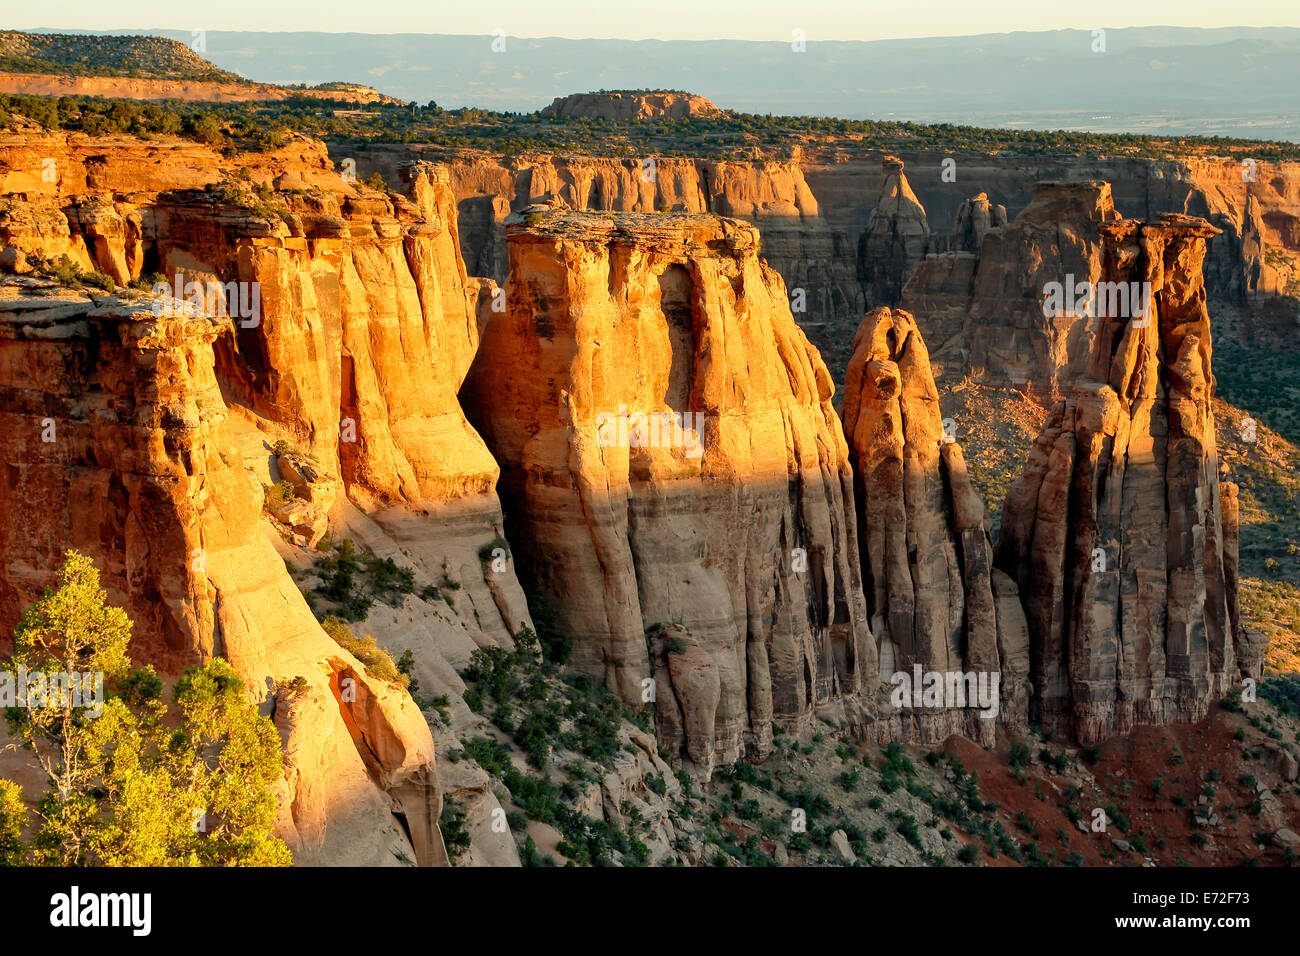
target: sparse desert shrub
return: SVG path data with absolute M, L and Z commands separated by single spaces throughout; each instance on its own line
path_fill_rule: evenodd
M 465 824 L 467 817 L 466 811 L 458 805 L 451 795 L 444 795 L 443 806 L 439 821 L 439 827 L 450 858 L 453 863 L 470 847 L 470 834 Z
M 409 676 L 401 672 L 391 655 L 385 650 L 377 645 L 373 637 L 368 634 L 358 639 L 345 622 L 334 616 L 328 616 L 321 621 L 322 628 L 336 643 L 354 656 L 364 667 L 368 675 L 405 689 L 409 688 L 410 680 Z
M 269 513 L 273 513 L 279 508 L 295 498 L 295 489 L 290 481 L 282 481 L 265 489 L 264 508 Z

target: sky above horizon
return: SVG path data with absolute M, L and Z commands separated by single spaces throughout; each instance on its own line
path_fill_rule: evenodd
M 0 19 L 0 29 L 172 30 L 475 34 L 490 35 L 499 28 L 511 36 L 688 40 L 789 40 L 794 29 L 805 30 L 807 40 L 866 40 L 1050 30 L 1172 25 L 1187 27 L 1300 27 L 1300 4 L 1292 0 L 1258 0 L 1249 4 L 1225 4 L 1220 0 L 1152 0 L 1140 5 L 1128 0 L 1097 0 L 1065 12 L 1039 0 L 1000 0 L 992 4 L 975 4 L 968 0 L 905 0 L 869 5 L 860 0 L 820 0 L 801 4 L 756 0 L 745 3 L 716 0 L 657 0 L 652 4 L 604 3 L 593 9 L 592 0 L 501 0 L 471 4 L 441 0 L 390 0 L 378 8 L 365 8 L 353 0 L 229 0 L 184 12 L 173 0 L 131 0 L 107 5 L 100 0 L 63 0 L 56 6 L 29 5 L 8 8 Z

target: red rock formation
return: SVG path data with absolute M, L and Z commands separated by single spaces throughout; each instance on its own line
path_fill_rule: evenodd
M 599 216 L 538 207 L 511 225 L 508 312 L 490 321 L 464 393 L 469 409 L 503 467 L 503 494 L 530 585 L 556 609 L 556 626 L 574 639 L 572 662 L 640 706 L 654 685 L 660 742 L 706 774 L 715 763 L 769 753 L 773 720 L 804 725 L 818 706 L 830 718 L 860 726 L 871 714 L 861 691 L 873 689 L 877 670 L 858 570 L 849 464 L 826 369 L 793 321 L 781 280 L 757 257 L 757 230 L 732 220 L 700 216 Z M 666 426 L 638 434 L 635 414 L 689 415 L 687 431 Z
M 860 241 L 858 259 L 858 274 L 864 286 L 868 303 L 874 306 L 893 306 L 899 303 L 904 285 L 925 254 L 930 232 L 925 212 L 903 172 L 904 162 L 896 157 L 886 157 L 882 163 L 881 178 L 876 204 Z
M 478 342 L 478 319 L 456 236 L 456 208 L 444 169 L 422 162 L 400 168 L 404 191 L 385 194 L 356 187 L 340 178 L 320 144 L 297 138 L 276 154 L 239 157 L 227 164 L 179 146 L 104 146 L 50 136 L 21 138 L 0 155 L 13 171 L 52 159 L 59 176 L 27 200 L 11 199 L 0 210 L 0 238 L 32 254 L 63 255 L 122 281 L 156 269 L 170 283 L 214 283 L 218 313 L 239 311 L 226 297 L 225 283 L 256 290 L 260 315 L 234 323 L 234 334 L 217 341 L 218 378 L 242 425 L 299 446 L 343 484 L 330 516 L 336 526 L 383 550 L 404 550 L 424 576 L 436 583 L 447 570 L 465 585 L 465 618 L 479 642 L 504 642 L 529 616 L 513 573 L 488 580 L 476 551 L 501 536 L 501 515 L 493 490 L 499 469 L 461 412 L 455 396 Z
M 470 272 L 503 281 L 507 270 L 504 221 L 509 212 L 552 197 L 577 210 L 646 211 L 662 208 L 693 212 L 713 211 L 749 219 L 761 228 L 764 254 L 792 291 L 802 288 L 805 311 L 795 316 L 840 382 L 854 334 L 867 307 L 860 275 L 860 249 L 880 180 L 881 155 L 843 142 L 795 145 L 792 160 L 727 161 L 725 178 L 714 173 L 724 164 L 702 159 L 656 158 L 656 177 L 651 179 L 641 160 L 538 154 L 511 156 L 424 144 L 357 146 L 338 143 L 339 155 L 354 155 L 366 175 L 373 169 L 394 181 L 398 163 L 419 156 L 447 163 L 459 203 L 462 247 Z M 1263 260 L 1263 246 L 1300 263 L 1300 165 L 1257 163 L 1256 182 L 1246 183 L 1236 160 L 1048 157 L 959 154 L 957 186 L 940 175 L 948 153 L 922 149 L 899 153 L 912 176 L 910 184 L 933 230 L 929 252 L 965 250 L 980 234 L 958 222 L 974 188 L 988 195 L 990 227 L 997 227 L 997 206 L 1024 214 L 1039 180 L 1106 180 L 1113 184 L 1115 206 L 1146 218 L 1168 210 L 1203 215 L 1225 230 L 1225 237 L 1211 244 L 1206 281 L 1212 296 L 1276 293 L 1284 273 Z M 922 261 L 915 268 L 931 275 L 905 299 L 892 301 L 916 315 L 944 375 L 961 376 L 986 323 L 966 329 L 975 263 L 959 258 Z M 1002 331 L 993 356 L 980 355 L 997 381 L 1029 383 L 1029 366 L 1041 380 L 1039 352 L 1049 351 L 1030 315 L 1022 313 L 1019 293 L 993 288 L 980 294 L 1008 299 L 1000 304 L 991 298 L 987 325 L 1016 315 L 1020 332 Z M 727 208 L 713 203 L 720 196 L 756 195 L 771 190 L 773 214 L 762 220 L 744 211 L 744 201 Z M 1092 240 L 1094 227 L 1084 223 L 1066 227 Z M 787 203 L 799 211 L 797 216 L 777 212 Z M 955 228 L 962 234 L 956 246 L 947 237 Z M 1068 390 L 1069 376 L 1056 387 Z M 951 312 L 946 320 L 934 307 Z
M 443 171 L 426 163 L 405 166 L 401 192 L 382 193 L 345 182 L 319 144 L 296 138 L 281 152 L 221 159 L 197 146 L 24 134 L 0 143 L 7 184 L 32 187 L 0 203 L 0 239 L 33 256 L 66 256 L 121 283 L 158 270 L 171 283 L 212 283 L 212 312 L 228 317 L 205 345 L 215 376 L 232 445 L 221 450 L 254 496 L 258 485 L 287 479 L 299 497 L 274 513 L 298 545 L 314 544 L 326 527 L 414 570 L 417 588 L 449 579 L 460 586 L 454 606 L 407 597 L 407 608 L 377 608 L 362 627 L 396 655 L 411 648 L 422 685 L 432 692 L 464 690 L 453 670 L 477 646 L 506 643 L 530 618 L 512 566 L 498 572 L 480 554 L 502 538 L 496 464 L 460 410 L 456 395 L 478 341 L 478 319 L 456 239 L 456 206 Z M 132 653 L 168 672 L 220 651 L 228 625 L 188 593 L 199 584 L 157 572 L 159 601 L 138 600 L 132 610 L 151 617 Z M 317 740 L 313 746 L 361 756 L 385 791 L 382 820 L 365 825 L 377 835 L 393 822 L 385 802 L 416 778 L 391 742 L 401 736 L 333 718 L 329 708 L 313 706 L 292 710 L 296 738 Z M 323 760 L 304 750 L 299 760 L 290 741 L 300 811 L 315 813 L 296 857 L 307 861 L 356 859 L 372 851 L 394 860 L 379 836 L 343 847 L 349 824 L 333 828 L 327 846 L 311 835 L 345 804 L 363 815 L 376 804 L 335 795 L 329 773 L 341 757 Z M 185 567 L 185 523 L 177 520 L 167 534 L 106 538 L 88 552 L 111 565 L 134 559 L 145 540 L 148 560 Z M 29 568 L 53 572 L 63 533 L 56 523 Z M 255 632 L 279 626 L 280 609 L 255 605 L 241 621 Z M 12 611 L 31 591 L 27 581 L 0 581 L 0 606 Z M 423 863 L 434 856 L 418 845 L 431 826 L 411 809 L 405 819 Z M 230 516 L 256 535 L 259 507 Z M 280 660 L 272 645 L 240 651 L 250 659 Z M 274 587 L 298 593 L 276 556 Z M 337 651 L 309 617 L 300 627 Z M 269 455 L 279 438 L 302 454 Z M 282 546 L 296 563 L 310 563 L 311 555 Z M 53 162 L 53 182 L 39 176 L 45 157 Z M 432 759 L 432 745 L 408 750 Z M 198 481 L 186 487 L 198 496 L 208 486 Z M 431 762 L 423 786 L 434 786 Z M 164 428 L 159 442 L 176 441 Z
M 1020 584 L 1032 641 L 1034 711 L 1043 724 L 1088 742 L 1146 723 L 1187 722 L 1203 716 L 1211 700 L 1238 686 L 1241 676 L 1258 675 L 1263 650 L 1257 636 L 1241 627 L 1237 609 L 1235 485 L 1220 486 L 1212 405 L 1211 336 L 1202 271 L 1207 239 L 1218 232 L 1202 219 L 1169 214 L 1150 224 L 1127 219 L 1102 226 L 1104 280 L 1151 284 L 1151 314 L 1105 316 L 1092 348 L 1087 375 L 1053 411 L 1005 505 L 997 561 Z
M 1038 183 L 1031 203 L 1010 225 L 984 232 L 977 259 L 959 250 L 925 259 L 901 296 L 905 307 L 915 312 L 935 347 L 935 356 L 946 372 L 968 373 L 982 384 L 1026 389 L 1050 399 L 1056 397 L 1086 368 L 1096 317 L 1076 310 L 1073 296 L 1058 313 L 1048 314 L 1044 306 L 1051 282 L 1073 289 L 1100 279 L 1099 225 L 1117 219 L 1109 184 L 1102 182 Z
M 94 555 L 110 598 L 135 620 L 131 652 L 137 666 L 150 661 L 168 675 L 216 655 L 228 658 L 284 735 L 287 766 L 278 830 L 300 863 L 394 864 L 402 854 L 425 864 L 446 861 L 437 825 L 440 806 L 429 729 L 408 695 L 369 676 L 357 661 L 324 634 L 257 522 L 263 498 L 238 459 L 214 370 L 213 344 L 221 325 L 207 317 L 155 317 L 149 299 L 92 298 L 40 288 L 30 292 L 6 286 L 0 295 L 0 426 L 7 466 L 0 475 L 0 549 L 7 555 L 0 587 L 0 634 L 10 634 L 22 610 L 49 585 L 68 547 Z M 298 696 L 277 685 L 301 675 L 309 690 Z
M 795 318 L 802 323 L 834 316 L 856 325 L 866 307 L 856 270 L 856 249 L 867 212 L 845 224 L 827 222 L 798 160 L 721 161 L 655 156 L 632 159 L 533 154 L 508 158 L 428 147 L 375 145 L 359 153 L 359 162 L 390 177 L 409 156 L 432 155 L 448 166 L 460 208 L 460 235 L 470 272 L 504 282 L 508 268 L 505 217 L 536 203 L 554 201 L 574 210 L 622 212 L 673 211 L 695 213 L 712 212 L 749 221 L 761 227 L 764 258 L 781 274 L 791 295 L 801 289 Z M 854 203 L 861 202 L 860 191 L 851 186 Z
M 925 672 L 976 673 L 993 689 L 986 717 L 973 708 L 949 709 L 918 706 L 891 711 L 887 729 L 878 735 L 926 743 L 939 742 L 955 732 L 992 744 L 998 723 L 1023 724 L 1026 715 L 1027 637 L 1014 583 L 992 567 L 992 552 L 983 504 L 971 486 L 960 445 L 945 431 L 926 347 L 911 315 L 900 310 L 877 309 L 867 315 L 857 335 L 848 369 L 843 410 L 845 431 L 853 457 L 864 588 L 878 646 L 883 681 L 900 672 L 910 681 L 917 664 Z

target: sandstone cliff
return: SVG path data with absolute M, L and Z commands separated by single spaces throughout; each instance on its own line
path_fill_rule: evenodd
M 452 151 L 429 147 L 373 145 L 357 151 L 359 167 L 392 176 L 400 163 L 413 156 L 432 156 L 447 165 L 460 207 L 461 245 L 470 272 L 504 282 L 507 270 L 505 217 L 532 204 L 553 200 L 579 211 L 642 212 L 661 210 L 695 213 L 711 212 L 747 220 L 761 227 L 764 258 L 778 271 L 794 301 L 795 317 L 801 324 L 826 322 L 829 317 L 855 325 L 865 310 L 865 300 L 857 274 L 857 245 L 869 208 L 860 196 L 853 199 L 852 226 L 842 227 L 827 220 L 798 160 L 754 162 L 652 157 L 636 160 L 536 154 L 505 158 L 469 151 Z
M 1090 742 L 1147 723 L 1189 722 L 1203 717 L 1211 700 L 1238 686 L 1242 676 L 1258 676 L 1263 649 L 1257 637 L 1243 628 L 1238 616 L 1236 487 L 1220 483 L 1212 406 L 1211 335 L 1202 270 L 1207 240 L 1218 232 L 1202 219 L 1167 214 L 1155 222 L 1109 221 L 1102 226 L 1101 272 L 1108 282 L 1150 282 L 1153 304 L 1149 316 L 1104 316 L 1090 354 L 1087 374 L 1053 411 L 1005 505 L 996 563 L 1020 583 L 1032 642 L 1033 710 L 1043 725 Z
M 1086 308 L 1078 310 L 1073 289 L 1100 279 L 1100 242 L 1096 231 L 1101 224 L 1117 219 L 1109 184 L 1101 182 L 1044 182 L 1037 185 L 1033 201 L 1010 225 L 985 230 L 976 259 L 961 250 L 926 258 L 902 294 L 903 306 L 919 316 L 929 338 L 936 343 L 936 358 L 946 370 L 964 372 L 984 385 L 1025 389 L 1049 399 L 1061 393 L 1087 363 L 1096 318 Z M 1061 284 L 1068 300 L 1053 313 L 1044 307 L 1050 283 Z
M 10 189 L 33 188 L 0 206 L 0 239 L 31 254 L 67 255 L 86 269 L 102 271 L 122 284 L 153 270 L 177 290 L 194 281 L 213 291 L 216 313 L 238 317 L 216 344 L 219 382 L 233 409 L 241 447 L 253 454 L 259 436 L 296 445 L 343 485 L 329 516 L 337 527 L 384 551 L 405 549 L 418 569 L 435 583 L 447 569 L 464 583 L 474 613 L 465 615 L 478 642 L 504 642 L 528 617 L 512 573 L 488 581 L 476 551 L 500 536 L 500 510 L 494 494 L 497 466 L 457 405 L 456 394 L 478 343 L 477 305 L 456 242 L 456 205 L 443 169 L 419 162 L 401 167 L 401 192 L 379 193 L 345 182 L 319 144 L 299 139 L 275 154 L 239 157 L 250 166 L 222 165 L 208 152 L 163 144 L 132 160 L 139 143 L 83 144 L 53 137 L 22 137 L 3 145 Z M 41 169 L 41 155 L 54 157 L 56 182 L 18 180 L 19 169 Z M 236 287 L 244 301 L 226 301 Z M 254 298 L 258 314 L 243 314 Z
M 899 304 L 904 284 L 925 254 L 930 232 L 924 209 L 913 192 L 903 171 L 905 163 L 896 157 L 888 157 L 882 163 L 881 180 L 875 206 L 859 244 L 858 271 L 869 304 L 873 306 L 894 306 Z
M 298 592 L 284 570 L 284 561 L 308 576 L 325 529 L 411 570 L 417 590 L 456 588 L 444 602 L 408 595 L 397 608 L 376 605 L 358 627 L 395 655 L 413 651 L 414 673 L 433 696 L 465 690 L 455 671 L 476 647 L 505 643 L 531 619 L 506 549 L 500 562 L 483 558 L 503 539 L 496 464 L 460 410 L 456 394 L 478 343 L 477 287 L 468 281 L 456 239 L 456 206 L 443 171 L 424 163 L 403 167 L 399 189 L 382 194 L 341 178 L 320 144 L 296 138 L 278 153 L 238 156 L 226 161 L 193 144 L 102 141 L 23 133 L 0 141 L 7 195 L 0 207 L 0 240 L 30 256 L 65 257 L 120 284 L 158 272 L 171 294 L 196 282 L 205 313 L 221 324 L 206 346 L 231 443 L 220 451 L 242 475 L 259 508 L 230 517 L 256 530 L 262 490 L 287 480 L 296 496 L 272 510 L 279 537 L 276 587 Z M 317 708 L 293 710 L 305 736 L 365 757 L 390 796 L 408 785 L 395 777 L 394 748 L 358 723 L 344 726 Z M 135 650 L 136 658 L 170 671 L 215 652 L 225 625 L 181 627 L 144 602 L 131 610 L 161 616 L 152 630 L 164 637 Z M 335 802 L 330 766 L 288 746 L 299 788 Z M 253 605 L 246 624 L 274 649 L 281 614 L 273 605 Z M 297 859 L 344 861 L 379 845 L 354 836 L 355 847 L 332 842 Z M 175 534 L 152 543 L 155 560 L 185 567 L 184 539 Z M 140 547 L 134 540 L 87 549 L 97 560 L 124 561 L 115 548 Z M 427 806 L 437 806 L 431 745 L 425 748 Z M 483 818 L 498 804 L 483 787 L 472 795 Z M 407 698 L 406 702 L 427 743 L 430 729 Z M 12 583 L 10 609 L 29 591 Z M 309 618 L 303 628 L 334 648 Z M 366 746 L 354 745 L 346 731 L 357 728 Z M 356 705 L 375 711 L 376 693 Z M 48 158 L 57 175 L 42 176 Z
M 683 215 L 609 217 L 536 207 L 511 224 L 507 314 L 489 323 L 465 392 L 468 408 L 503 467 L 502 494 L 529 585 L 554 607 L 557 627 L 574 638 L 572 664 L 604 681 L 636 707 L 654 698 L 660 743 L 705 776 L 715 764 L 769 753 L 774 721 L 805 727 L 816 709 L 831 720 L 860 726 L 868 717 L 877 664 L 861 590 L 848 451 L 831 404 L 832 384 L 823 364 L 793 321 L 782 282 L 757 256 L 757 231 L 735 220 Z
M 169 674 L 215 655 L 228 658 L 283 734 L 287 764 L 278 829 L 300 863 L 396 864 L 405 858 L 425 865 L 446 861 L 437 823 L 441 803 L 435 780 L 433 742 L 420 712 L 403 692 L 368 675 L 361 663 L 325 636 L 257 522 L 263 497 L 238 460 L 214 369 L 213 345 L 221 325 L 208 315 L 156 317 L 151 302 L 57 292 L 34 283 L 25 288 L 5 287 L 0 294 L 0 416 L 9 464 L 0 480 L 0 547 L 7 557 L 0 587 L 0 633 L 10 634 L 22 609 L 50 585 L 65 549 L 76 548 L 95 557 L 111 600 L 136 621 L 131 651 L 137 665 L 150 662 Z M 288 691 L 286 683 L 299 675 L 308 682 L 304 693 Z
M 1027 707 L 1028 643 L 1025 620 L 1012 579 L 992 568 L 992 550 L 982 502 L 971 486 L 961 448 L 942 416 L 926 348 L 912 316 L 901 310 L 877 309 L 867 315 L 857 335 L 848 369 L 843 415 L 854 464 L 857 519 L 865 591 L 884 680 L 901 671 L 910 682 L 916 665 L 926 672 L 979 674 L 986 682 L 998 675 L 990 698 L 994 706 L 979 714 L 973 701 L 965 709 L 909 707 L 891 714 L 889 730 L 878 734 L 925 743 L 940 742 L 955 732 L 992 745 L 998 724 L 1024 725 Z
M 805 311 L 795 317 L 821 352 L 836 381 L 841 381 L 855 332 L 867 307 L 860 272 L 860 250 L 879 190 L 883 155 L 841 143 L 821 148 L 801 143 L 791 161 L 728 161 L 727 191 L 757 194 L 770 188 L 781 203 L 799 210 L 798 217 L 777 213 L 760 222 L 739 205 L 714 207 L 711 170 L 722 164 L 702 159 L 659 158 L 651 169 L 643 161 L 535 153 L 506 157 L 482 151 L 414 144 L 357 146 L 339 142 L 336 155 L 355 157 L 364 176 L 375 170 L 394 181 L 398 164 L 412 158 L 430 158 L 447 163 L 460 207 L 461 245 L 470 272 L 503 281 L 507 270 L 504 219 L 550 193 L 572 208 L 622 212 L 665 208 L 691 212 L 714 211 L 749 219 L 761 228 L 764 254 L 792 291 L 802 288 Z M 981 201 L 970 196 L 982 191 L 988 204 L 989 229 L 1000 225 L 999 206 L 1008 219 L 1028 209 L 1038 181 L 1111 182 L 1115 207 L 1149 219 L 1165 211 L 1201 215 L 1225 232 L 1210 245 L 1206 269 L 1208 293 L 1220 300 L 1248 297 L 1275 304 L 1289 277 L 1300 273 L 1300 165 L 1259 161 L 1249 181 L 1236 160 L 1193 158 L 1175 160 L 1038 155 L 1013 156 L 912 149 L 897 154 L 907 165 L 910 186 L 932 229 L 929 251 L 977 253 L 982 246 Z M 963 373 L 972 347 L 964 321 L 975 262 L 956 257 L 917 269 L 934 269 L 928 282 L 915 286 L 902 306 L 915 314 L 945 375 Z M 954 315 L 945 324 L 932 324 L 928 296 L 939 296 Z M 956 182 L 943 176 L 943 161 L 955 160 Z M 1024 375 L 1022 354 L 1003 378 Z M 1006 364 L 995 354 L 988 364 Z

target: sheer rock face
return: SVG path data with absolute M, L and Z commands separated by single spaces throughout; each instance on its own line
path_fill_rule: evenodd
M 0 287 L 0 426 L 7 466 L 0 474 L 0 548 L 7 558 L 0 582 L 0 634 L 10 635 L 22 610 L 50 586 L 67 548 L 93 555 L 112 603 L 124 607 L 135 623 L 131 652 L 136 665 L 151 662 L 167 674 L 217 655 L 229 660 L 285 738 L 286 772 L 277 827 L 300 863 L 395 864 L 401 856 L 426 864 L 446 861 L 437 823 L 441 805 L 429 728 L 408 695 L 369 676 L 355 659 L 325 635 L 259 525 L 262 491 L 250 480 L 236 452 L 214 368 L 213 344 L 222 324 L 207 315 L 156 316 L 150 302 L 58 292 L 33 282 L 26 288 Z M 276 685 L 301 675 L 308 689 L 299 695 Z
M 454 205 L 442 171 L 424 164 L 407 166 L 407 194 L 289 193 L 291 220 L 264 223 L 189 192 L 161 196 L 150 217 L 163 275 L 259 284 L 263 322 L 239 324 L 234 339 L 222 343 L 221 372 L 234 399 L 285 428 L 335 474 L 342 474 L 351 497 L 366 508 L 480 494 L 490 490 L 497 474 L 489 456 L 460 414 L 454 397 L 477 344 L 477 325 L 455 239 Z M 343 419 L 355 422 L 355 442 L 340 435 Z
M 1139 724 L 1185 722 L 1201 718 L 1212 700 L 1260 672 L 1262 649 L 1258 637 L 1242 628 L 1237 609 L 1237 514 L 1235 485 L 1220 484 L 1212 406 L 1211 335 L 1202 274 L 1207 239 L 1219 231 L 1201 219 L 1167 214 L 1151 224 L 1128 219 L 1103 225 L 1103 275 L 1109 282 L 1149 282 L 1154 304 L 1148 318 L 1103 317 L 1086 376 L 1054 409 L 1004 507 L 997 563 L 1019 583 L 1032 639 L 1033 711 L 1045 725 L 1088 743 Z
M 537 154 L 505 158 L 432 147 L 374 145 L 360 154 L 366 169 L 375 168 L 388 178 L 407 156 L 427 154 L 448 165 L 459 206 L 461 244 L 470 272 L 504 282 L 508 269 L 505 218 L 536 203 L 553 202 L 576 211 L 713 213 L 747 220 L 761 228 L 763 256 L 782 277 L 791 296 L 803 289 L 794 314 L 798 321 L 835 317 L 856 326 L 866 306 L 857 272 L 856 251 L 869 206 L 856 183 L 842 185 L 854 208 L 850 211 L 837 202 L 837 221 L 828 221 L 799 161 L 721 161 L 668 157 L 647 157 L 643 160 Z
M 903 306 L 920 316 L 944 373 L 968 374 L 985 385 L 1022 388 L 1049 399 L 1055 398 L 1086 370 L 1096 318 L 1075 307 L 1078 297 L 1070 297 L 1058 314 L 1049 314 L 1044 306 L 1050 283 L 1060 283 L 1065 290 L 1097 282 L 1102 268 L 1098 226 L 1117 219 L 1108 182 L 1039 182 L 1030 205 L 1010 224 L 996 229 L 997 212 L 989 210 L 989 228 L 983 232 L 975 258 L 967 251 L 982 227 L 984 204 L 977 197 L 962 207 L 970 213 L 953 238 L 954 250 L 928 258 L 916 270 L 902 295 Z
M 830 719 L 858 726 L 871 717 L 868 698 L 878 671 L 860 583 L 847 448 L 831 403 L 832 387 L 826 368 L 793 321 L 781 279 L 757 257 L 758 231 L 743 222 L 700 216 L 598 216 L 538 207 L 511 224 L 507 314 L 490 322 L 464 394 L 472 416 L 503 466 L 503 499 L 531 587 L 555 610 L 555 627 L 573 638 L 572 662 L 640 707 L 653 686 L 661 742 L 697 770 L 770 751 L 773 721 L 803 725 L 817 708 Z M 643 432 L 638 414 L 688 414 L 689 434 L 651 420 Z
M 858 531 L 865 590 L 884 681 L 899 673 L 913 681 L 914 668 L 944 674 L 982 673 L 987 687 L 995 674 L 999 684 L 983 717 L 972 702 L 965 708 L 910 705 L 890 712 L 888 736 L 920 743 L 939 742 L 955 732 L 991 745 L 998 722 L 1019 726 L 1026 720 L 1028 656 L 1026 628 L 1012 581 L 992 568 L 992 552 L 983 504 L 972 487 L 960 447 L 945 430 L 927 350 L 912 316 L 902 310 L 876 309 L 867 315 L 855 340 L 846 383 L 844 426 L 854 463 Z
M 899 304 L 904 286 L 919 262 L 924 258 L 930 232 L 924 208 L 913 192 L 903 172 L 904 163 L 895 157 L 887 157 L 883 160 L 879 191 L 875 207 L 859 245 L 858 271 L 866 292 L 868 303 L 874 306 L 895 306 Z
M 494 487 L 500 470 L 458 406 L 457 393 L 478 342 L 478 319 L 456 239 L 457 210 L 444 169 L 422 162 L 399 168 L 395 192 L 379 192 L 344 180 L 320 143 L 295 137 L 279 151 L 222 158 L 194 144 L 24 134 L 0 139 L 0 182 L 13 194 L 0 198 L 0 240 L 34 255 L 63 255 L 122 281 L 158 271 L 169 284 L 210 283 L 214 293 L 203 311 L 219 323 L 206 355 L 232 440 L 227 456 L 260 506 L 260 486 L 286 479 L 310 494 L 289 514 L 304 546 L 319 534 L 319 514 L 328 514 L 330 530 L 414 570 L 417 589 L 449 579 L 460 585 L 454 600 L 426 602 L 411 594 L 398 609 L 379 607 L 357 628 L 397 656 L 409 647 L 426 693 L 463 691 L 455 672 L 478 646 L 505 645 L 530 618 L 514 569 L 480 557 L 503 538 L 502 516 Z M 139 625 L 134 658 L 171 674 L 232 644 L 226 631 L 242 626 L 266 647 L 239 652 L 250 660 L 275 653 L 294 621 L 269 603 L 213 625 L 188 603 L 183 586 L 160 574 L 170 591 L 137 574 L 129 580 L 162 596 L 130 608 L 151 621 Z M 332 784 L 335 763 L 306 748 L 294 761 L 295 813 L 304 815 L 301 862 L 345 862 L 372 853 L 395 861 L 383 834 L 394 822 L 384 796 L 381 817 L 367 817 L 369 804 Z M 407 785 L 393 777 L 391 735 L 330 716 L 338 710 L 312 704 L 276 712 L 291 740 L 308 740 L 321 753 L 384 754 L 369 775 L 393 795 Z M 136 534 L 151 507 L 121 535 L 83 542 L 100 567 L 146 560 L 185 568 L 190 546 L 181 532 Z M 5 569 L 54 572 L 64 548 L 78 541 L 61 527 L 46 527 L 39 559 Z M 293 482 L 293 457 L 270 454 L 279 438 L 306 456 L 318 474 L 315 482 Z M 9 614 L 41 589 L 7 579 L 0 605 Z M 422 863 L 436 856 L 419 848 L 424 818 L 408 808 L 405 820 Z M 274 587 L 286 602 L 297 590 L 276 556 Z M 220 513 L 259 534 L 259 510 Z M 276 538 L 274 544 L 297 564 L 313 559 Z M 309 617 L 300 626 L 339 652 Z M 44 156 L 58 172 L 52 182 L 41 177 Z M 166 448 L 176 440 L 165 427 L 157 441 Z M 188 492 L 200 497 L 208 484 L 192 482 Z M 175 507 L 189 513 L 199 505 L 178 500 Z M 298 520 L 309 496 L 313 515 Z

